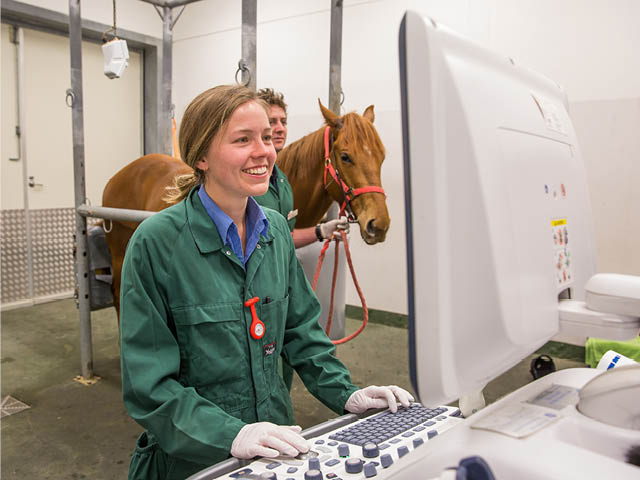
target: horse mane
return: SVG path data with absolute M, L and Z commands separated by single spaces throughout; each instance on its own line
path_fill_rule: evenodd
M 286 173 L 289 178 L 305 178 L 309 176 L 318 161 L 322 161 L 324 156 L 323 133 L 325 126 L 301 138 L 284 148 L 277 156 L 277 164 Z
M 286 172 L 289 178 L 299 179 L 308 177 L 320 161 L 324 161 L 324 138 L 323 133 L 327 124 L 285 147 L 277 156 L 277 165 Z M 349 144 L 349 154 L 356 155 L 365 152 L 365 148 L 374 150 L 366 154 L 380 154 L 382 159 L 385 155 L 385 148 L 372 123 L 365 119 L 360 115 L 354 112 L 350 112 L 339 118 L 340 122 L 339 133 L 343 144 Z

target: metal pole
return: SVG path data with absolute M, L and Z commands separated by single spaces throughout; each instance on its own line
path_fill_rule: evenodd
M 342 41 L 342 24 L 343 0 L 332 0 L 331 5 L 330 45 L 330 61 L 329 84 L 329 107 L 335 114 L 340 115 L 340 99 L 342 91 L 341 84 L 341 63 Z M 327 213 L 327 219 L 337 219 L 339 211 L 338 205 L 334 202 Z
M 172 25 L 173 16 L 171 7 L 164 6 L 163 9 L 163 37 L 162 60 L 162 88 L 161 97 L 160 128 L 160 140 L 162 147 L 162 152 L 171 156 L 172 149 L 171 128 L 171 122 L 173 106 L 172 101 Z
M 70 50 L 72 107 L 73 150 L 74 166 L 75 200 L 75 207 L 83 205 L 86 198 L 84 152 L 83 92 L 82 85 L 82 38 L 80 0 L 69 0 L 69 28 Z M 87 230 L 86 219 L 76 211 L 76 257 L 78 293 L 81 369 L 83 378 L 88 380 L 93 378 L 93 363 L 89 290 L 89 268 Z
M 242 61 L 247 68 L 242 70 L 242 83 L 246 85 L 255 92 L 257 83 L 256 58 L 256 42 L 257 20 L 257 13 L 256 0 L 242 0 Z
M 117 208 L 92 206 L 88 205 L 82 205 L 77 208 L 79 214 L 85 217 L 92 217 L 106 219 L 135 222 L 139 223 L 158 212 L 151 211 L 137 210 Z
M 343 0 L 331 0 L 330 51 L 329 92 L 329 107 L 335 114 L 340 115 L 342 89 L 341 84 L 342 25 L 343 5 Z M 334 298 L 333 322 L 331 335 L 332 339 L 344 337 L 345 327 L 345 316 L 347 264 L 344 249 L 341 249 L 339 270 L 337 274 Z M 325 294 L 319 293 L 319 298 L 322 298 L 323 311 L 328 311 L 331 302 L 325 303 L 330 297 L 330 289 L 329 269 L 326 269 L 326 275 L 321 277 L 318 283 L 317 292 L 324 290 Z M 333 202 L 327 213 L 327 220 L 338 219 L 339 209 L 338 204 Z
M 32 231 L 31 226 L 29 206 L 29 187 L 27 157 L 25 129 L 25 112 L 24 83 L 25 79 L 24 66 L 24 29 L 17 26 L 15 34 L 15 40 L 17 48 L 17 77 L 18 115 L 18 124 L 16 128 L 19 144 L 19 159 L 22 163 L 23 187 L 23 201 L 24 213 L 28 277 L 28 298 L 34 298 L 34 280 Z
M 332 0 L 331 7 L 330 53 L 329 91 L 329 107 L 335 114 L 340 115 L 341 93 L 342 95 L 341 80 L 341 64 L 342 42 L 342 26 L 343 4 L 343 0 Z

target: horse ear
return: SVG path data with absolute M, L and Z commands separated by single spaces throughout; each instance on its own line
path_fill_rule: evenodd
M 340 117 L 325 107 L 323 105 L 320 99 L 318 97 L 318 101 L 320 108 L 321 112 L 327 124 L 332 127 L 337 128 L 342 128 L 343 125 L 341 117 Z
M 368 120 L 372 123 L 373 123 L 375 118 L 374 109 L 374 105 L 369 105 L 365 110 L 362 116 Z

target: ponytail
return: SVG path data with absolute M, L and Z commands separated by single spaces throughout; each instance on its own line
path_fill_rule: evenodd
M 196 169 L 194 172 L 175 176 L 173 185 L 166 187 L 165 192 L 162 198 L 165 201 L 170 204 L 177 203 L 184 199 L 193 188 L 203 183 L 204 183 L 204 172 Z

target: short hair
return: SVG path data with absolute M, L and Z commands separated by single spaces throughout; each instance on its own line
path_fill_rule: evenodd
M 263 100 L 270 106 L 274 105 L 281 107 L 284 111 L 286 115 L 287 112 L 287 105 L 284 100 L 284 96 L 281 92 L 277 92 L 270 88 L 265 88 L 258 90 L 257 97 Z

